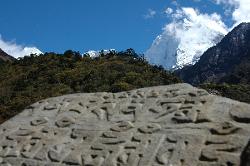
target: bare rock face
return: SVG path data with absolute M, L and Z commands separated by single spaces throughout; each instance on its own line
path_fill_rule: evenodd
M 225 165 L 241 165 L 242 153 L 247 145 L 250 137 L 250 106 L 246 104 L 220 97 L 209 95 L 206 91 L 195 88 L 187 84 L 177 84 L 168 86 L 152 87 L 114 94 L 107 93 L 74 94 L 44 100 L 30 106 L 20 114 L 6 122 L 0 126 L 0 166 L 61 166 L 68 165 L 103 166 L 168 166 Z

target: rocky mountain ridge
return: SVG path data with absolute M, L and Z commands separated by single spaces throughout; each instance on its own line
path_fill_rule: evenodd
M 249 71 L 250 67 L 250 23 L 242 23 L 231 31 L 231 32 L 222 39 L 222 41 L 215 46 L 209 49 L 202 55 L 200 59 L 195 65 L 191 66 L 184 67 L 183 69 L 176 71 L 177 75 L 186 82 L 196 85 L 203 83 L 210 83 L 208 82 L 217 83 L 250 83 L 250 75 Z

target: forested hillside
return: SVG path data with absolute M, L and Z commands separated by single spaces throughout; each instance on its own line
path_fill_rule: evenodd
M 67 51 L 63 54 L 47 53 L 39 56 L 33 55 L 11 62 L 7 62 L 0 65 L 0 119 L 3 121 L 17 114 L 27 106 L 39 100 L 54 96 L 59 96 L 65 94 L 84 92 L 116 92 L 151 86 L 166 85 L 182 82 L 177 77 L 161 68 L 161 67 L 149 65 L 144 59 L 139 57 L 133 50 L 129 49 L 118 53 L 113 51 L 106 55 L 102 54 L 98 57 L 93 59 L 88 56 L 82 56 L 77 52 L 71 51 Z

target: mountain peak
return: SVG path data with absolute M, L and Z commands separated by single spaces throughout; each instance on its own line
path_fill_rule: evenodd
M 212 28 L 202 23 L 199 24 L 194 26 L 194 27 L 186 25 L 180 27 L 172 25 L 167 25 L 165 32 L 156 38 L 150 48 L 146 51 L 145 56 L 150 63 L 163 66 L 166 69 L 179 69 L 185 67 L 183 66 L 191 65 L 195 64 L 199 59 L 202 54 L 209 48 L 215 45 L 221 41 L 225 34 L 223 31 L 223 33 L 214 28 Z M 185 33 L 183 32 L 185 28 Z M 199 28 L 195 27 L 198 26 Z
M 202 55 L 200 59 L 195 65 L 186 67 L 176 72 L 183 80 L 189 83 L 196 84 L 207 82 L 212 82 L 219 83 L 223 82 L 230 83 L 242 82 L 242 81 L 246 82 L 250 81 L 242 77 L 237 77 L 239 71 L 243 72 L 246 77 L 249 66 L 247 63 L 250 63 L 250 23 L 242 23 L 236 27 L 222 39 L 220 43 L 213 47 L 209 49 Z
M 241 23 L 237 26 L 236 26 L 232 32 L 235 31 L 241 30 L 248 29 L 250 28 L 250 23 L 248 22 L 243 22 Z
M 223 41 L 228 40 L 231 42 L 233 42 L 237 39 L 238 42 L 244 42 L 245 38 L 246 36 L 247 38 L 247 33 L 249 32 L 250 28 L 250 23 L 242 23 L 237 26 L 223 38 Z M 223 43 L 222 41 L 221 43 Z

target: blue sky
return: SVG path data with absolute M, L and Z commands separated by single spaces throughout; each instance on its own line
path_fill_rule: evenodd
M 215 4 L 214 0 L 180 0 L 176 2 L 169 0 L 71 0 L 21 0 L 1 0 L 0 21 L 0 32 L 1 36 L 4 41 L 11 41 L 24 46 L 35 46 L 43 52 L 47 52 L 51 51 L 58 52 L 63 52 L 68 49 L 70 49 L 82 52 L 90 50 L 96 50 L 113 48 L 119 50 L 123 50 L 127 48 L 133 48 L 139 52 L 144 52 L 149 48 L 156 36 L 162 33 L 162 28 L 172 20 L 163 12 L 169 7 L 175 9 L 181 7 L 191 7 L 197 9 L 201 12 L 210 14 L 214 12 L 222 15 L 224 21 L 229 27 L 233 23 L 229 18 L 225 16 L 223 8 L 225 6 Z M 150 17 L 150 10 L 152 15 Z

